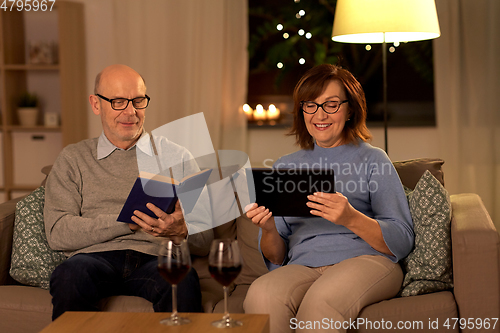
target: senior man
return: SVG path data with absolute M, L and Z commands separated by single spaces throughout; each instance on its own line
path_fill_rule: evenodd
M 151 217 L 139 211 L 134 211 L 133 224 L 117 222 L 117 217 L 139 173 L 137 154 L 151 153 L 149 136 L 144 129 L 145 114 L 150 98 L 146 93 L 146 82 L 136 71 L 126 65 L 111 65 L 96 76 L 94 93 L 88 98 L 94 114 L 100 116 L 103 130 L 101 137 L 86 140 L 65 147 L 56 160 L 46 183 L 45 222 L 47 238 L 52 249 L 64 251 L 69 258 L 56 268 L 51 277 L 50 292 L 53 298 L 53 320 L 66 311 L 99 311 L 99 300 L 114 295 L 130 295 L 142 297 L 150 301 L 155 311 L 167 312 L 172 310 L 172 299 L 171 286 L 157 272 L 157 256 L 162 239 L 172 236 L 187 238 L 188 228 L 180 204 L 176 204 L 174 212 L 168 214 L 152 204 L 147 205 L 157 218 Z M 189 175 L 199 170 L 190 153 L 184 148 L 163 138 L 159 140 L 163 160 L 168 160 L 179 176 Z M 200 287 L 196 271 L 192 269 L 178 286 L 178 310 L 185 312 L 202 312 Z M 207 255 L 213 235 L 211 229 L 188 236 L 192 254 Z

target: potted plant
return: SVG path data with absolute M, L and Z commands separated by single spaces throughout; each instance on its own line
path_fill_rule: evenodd
M 17 112 L 20 125 L 22 126 L 29 127 L 36 126 L 37 123 L 39 102 L 38 96 L 36 94 L 28 92 L 23 92 L 19 97 L 17 106 L 18 106 Z

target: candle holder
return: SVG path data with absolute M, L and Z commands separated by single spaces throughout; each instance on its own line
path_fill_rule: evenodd
M 279 108 L 278 108 L 273 104 L 269 104 L 268 109 L 264 109 L 263 104 L 257 104 L 254 110 L 247 104 L 243 105 L 243 110 L 247 117 L 249 123 L 258 125 L 259 126 L 268 125 L 272 126 L 277 125 L 281 117 L 281 113 Z

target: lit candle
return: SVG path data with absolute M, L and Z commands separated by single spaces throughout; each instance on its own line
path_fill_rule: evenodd
M 271 120 L 275 120 L 279 118 L 280 116 L 280 110 L 277 108 L 276 108 L 274 104 L 270 104 L 269 107 L 267 114 L 267 118 Z
M 247 117 L 247 119 L 251 120 L 252 118 L 253 111 L 251 107 L 247 104 L 244 104 L 243 106 L 243 110 Z
M 263 108 L 264 107 L 260 104 L 259 103 L 256 107 L 255 111 L 253 113 L 254 120 L 265 120 L 266 118 L 266 113 Z

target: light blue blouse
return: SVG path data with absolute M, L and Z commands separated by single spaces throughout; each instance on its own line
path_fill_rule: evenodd
M 380 225 L 385 242 L 394 256 L 386 255 L 377 251 L 362 239 L 344 226 L 338 225 L 319 217 L 275 217 L 276 227 L 287 248 L 287 255 L 283 264 L 298 264 L 312 267 L 316 267 L 334 264 L 349 258 L 364 255 L 383 255 L 396 262 L 408 255 L 414 244 L 413 225 L 404 191 L 398 175 L 387 155 L 384 151 L 360 140 L 358 145 L 349 144 L 331 148 L 322 148 L 316 145 L 313 150 L 302 150 L 279 158 L 274 164 L 273 168 L 312 168 L 333 169 L 335 174 L 335 190 L 346 196 L 353 207 L 364 214 L 376 220 Z M 279 268 L 264 258 L 269 269 Z

